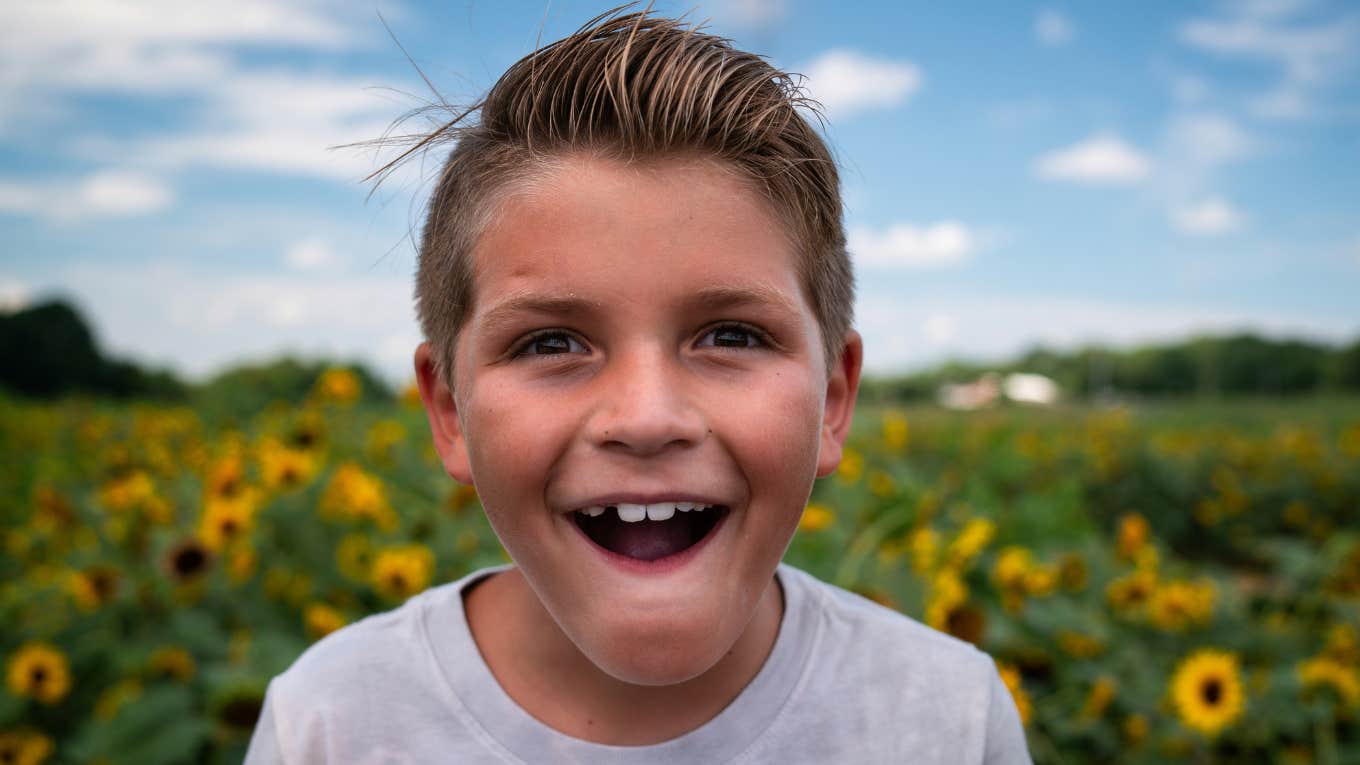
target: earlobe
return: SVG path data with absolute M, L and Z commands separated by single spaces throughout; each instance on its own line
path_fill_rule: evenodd
M 460 483 L 472 484 L 472 477 L 465 439 L 455 400 L 447 382 L 436 368 L 432 350 L 428 343 L 421 343 L 415 352 L 414 363 L 418 389 L 430 426 L 434 444 L 447 473 Z
M 840 463 L 844 444 L 850 431 L 858 389 L 863 356 L 862 339 L 856 331 L 850 330 L 846 335 L 840 358 L 831 371 L 827 385 L 817 469 L 817 477 L 825 477 L 834 472 Z

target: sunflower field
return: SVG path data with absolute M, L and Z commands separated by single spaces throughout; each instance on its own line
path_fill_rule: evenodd
M 981 647 L 996 658 L 1024 720 L 1036 763 L 1360 762 L 1360 400 L 1155 404 L 950 412 L 927 407 L 863 406 L 839 473 L 818 483 L 786 560 Z M 190 408 L 71 400 L 45 405 L 0 396 L 0 663 L 0 763 L 87 762 L 127 763 L 240 762 L 268 683 L 312 642 L 349 622 L 392 607 L 426 587 L 505 560 L 470 488 L 456 485 L 440 470 L 418 402 L 410 393 L 388 404 L 361 403 L 359 378 L 338 368 L 322 375 L 306 400 L 283 402 L 245 421 L 208 422 Z

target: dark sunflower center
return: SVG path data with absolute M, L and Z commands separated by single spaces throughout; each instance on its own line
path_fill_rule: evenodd
M 179 551 L 173 558 L 173 567 L 176 573 L 182 576 L 188 576 L 196 573 L 202 569 L 206 562 L 206 557 L 202 550 L 193 547 L 189 547 Z
M 1210 705 L 1215 705 L 1222 699 L 1223 689 L 1221 683 L 1217 678 L 1207 680 L 1202 689 L 1202 695 L 1205 702 Z
M 41 686 L 47 681 L 47 670 L 43 667 L 34 667 L 31 672 L 31 679 L 34 686 Z
M 718 506 L 703 511 L 677 512 L 670 519 L 662 521 L 645 520 L 629 523 L 620 519 L 615 508 L 610 507 L 602 514 L 592 517 L 573 512 L 574 520 L 593 542 L 612 552 L 639 560 L 652 561 L 682 552 L 702 540 L 728 511 L 726 507 Z
M 253 698 L 236 698 L 228 701 L 222 708 L 220 712 L 220 719 L 228 725 L 240 729 L 248 729 L 254 726 L 258 720 L 262 705 L 261 700 Z

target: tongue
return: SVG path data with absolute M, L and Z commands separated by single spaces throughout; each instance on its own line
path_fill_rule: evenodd
M 600 542 L 606 548 L 619 554 L 646 561 L 656 560 L 679 552 L 689 546 L 691 541 L 686 523 L 676 521 L 642 521 L 634 523 L 616 523 L 610 525 Z

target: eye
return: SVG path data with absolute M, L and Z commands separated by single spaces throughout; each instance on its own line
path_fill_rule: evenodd
M 514 356 L 532 356 L 555 355 L 586 352 L 585 346 L 565 331 L 548 330 L 533 335 L 517 349 Z
M 698 345 L 702 347 L 737 348 L 753 348 L 762 347 L 766 345 L 763 335 L 753 328 L 743 324 L 735 323 L 729 323 L 717 326 L 710 330 L 700 338 Z

